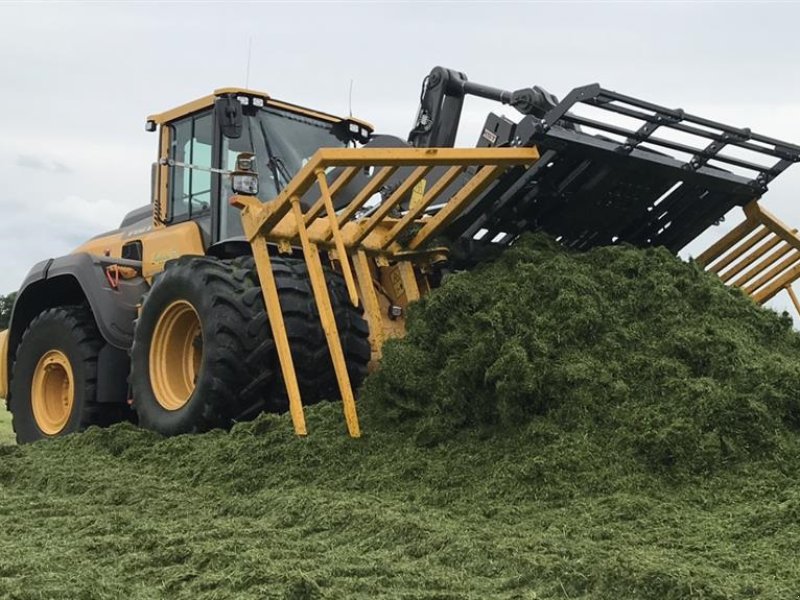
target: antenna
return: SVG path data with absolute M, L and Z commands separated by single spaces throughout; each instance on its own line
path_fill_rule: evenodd
M 349 117 L 351 117 L 352 119 L 353 113 L 352 106 L 353 86 L 354 80 L 352 79 L 350 80 L 349 93 Z
M 245 88 L 249 90 L 249 78 L 251 61 L 252 43 L 252 37 L 250 37 L 248 43 L 247 65 L 246 68 L 246 77 Z

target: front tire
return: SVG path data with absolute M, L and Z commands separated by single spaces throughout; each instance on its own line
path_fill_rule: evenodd
M 103 343 L 91 313 L 87 308 L 78 306 L 52 308 L 43 312 L 32 321 L 23 336 L 17 350 L 12 375 L 9 407 L 12 413 L 12 422 L 18 444 L 59 437 L 82 430 L 91 425 L 106 426 L 117 420 L 119 411 L 116 405 L 98 403 L 96 398 L 97 368 L 98 356 Z
M 170 264 L 157 280 L 144 300 L 141 313 L 136 325 L 131 356 L 134 405 L 141 426 L 168 436 L 230 427 L 234 422 L 251 418 L 263 411 L 273 379 L 274 347 L 268 330 L 258 323 L 263 309 L 259 288 L 252 282 L 248 271 L 230 262 L 207 257 L 184 257 Z
M 279 256 L 272 259 L 272 265 L 303 403 L 310 406 L 324 400 L 336 400 L 341 397 L 325 334 L 321 323 L 305 261 L 297 258 Z M 371 355 L 369 340 L 369 327 L 363 316 L 363 308 L 351 305 L 343 275 L 326 267 L 324 271 L 333 310 L 352 387 L 355 392 L 365 378 Z M 269 411 L 284 412 L 289 409 L 289 402 L 279 364 L 276 359 L 274 391 L 269 401 Z M 245 257 L 237 260 L 243 267 L 249 269 L 253 279 L 257 284 L 259 280 L 253 257 Z M 263 327 L 270 328 L 265 308 L 259 317 Z

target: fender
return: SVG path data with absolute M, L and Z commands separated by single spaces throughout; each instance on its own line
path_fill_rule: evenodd
M 137 309 L 142 297 L 149 287 L 146 281 L 140 275 L 130 279 L 121 278 L 112 286 L 105 269 L 114 264 L 133 268 L 141 274 L 141 262 L 93 255 L 86 253 L 78 253 L 38 263 L 32 268 L 21 287 L 12 312 L 9 330 L 0 340 L 0 353 L 4 351 L 3 344 L 5 340 L 5 356 L 0 355 L 2 362 L 0 369 L 0 392 L 7 391 L 11 365 L 21 338 L 29 323 L 39 314 L 46 309 L 64 305 L 89 304 L 100 334 L 110 347 L 117 350 L 114 355 L 126 355 L 132 343 L 134 322 L 137 315 Z

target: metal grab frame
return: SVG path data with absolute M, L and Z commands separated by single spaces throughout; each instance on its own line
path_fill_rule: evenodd
M 796 310 L 800 313 L 800 302 L 792 287 L 793 282 L 800 278 L 800 237 L 797 229 L 791 229 L 773 214 L 754 201 L 744 206 L 745 220 L 724 236 L 699 256 L 696 260 L 703 268 L 718 275 L 724 283 L 739 287 L 759 304 L 765 304 L 783 290 L 786 290 Z
M 240 209 L 244 232 L 251 245 L 282 373 L 289 398 L 290 412 L 296 435 L 307 435 L 303 405 L 267 244 L 275 244 L 280 252 L 287 253 L 300 246 L 305 260 L 316 304 L 336 375 L 350 437 L 361 437 L 354 396 L 325 278 L 320 249 L 337 261 L 346 284 L 350 300 L 355 305 L 363 301 L 372 336 L 382 341 L 380 308 L 370 269 L 370 258 L 383 267 L 398 261 L 399 273 L 408 301 L 420 296 L 413 264 L 424 264 L 447 252 L 442 248 L 430 249 L 426 245 L 511 166 L 532 166 L 539 158 L 538 149 L 531 147 L 458 149 L 447 148 L 351 149 L 320 149 L 274 199 L 264 203 L 252 196 L 236 195 L 229 202 Z M 400 167 L 414 167 L 411 173 L 369 214 L 355 220 L 367 203 Z M 363 169 L 375 169 L 368 181 L 338 213 L 333 199 Z M 434 216 L 425 216 L 425 211 L 446 189 L 451 191 L 454 185 L 460 187 Z M 446 172 L 426 191 L 422 191 L 425 178 L 435 167 L 446 167 Z M 305 211 L 301 200 L 317 184 L 320 196 Z M 328 181 L 328 170 L 336 167 L 344 168 L 333 182 Z M 417 195 L 403 215 L 401 205 L 413 192 Z

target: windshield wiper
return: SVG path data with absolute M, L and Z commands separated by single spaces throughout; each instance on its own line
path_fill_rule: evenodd
M 266 149 L 268 157 L 266 165 L 272 173 L 275 181 L 276 189 L 279 195 L 282 190 L 280 180 L 281 175 L 284 179 L 287 185 L 291 178 L 285 165 L 284 161 L 273 153 L 264 125 L 263 121 L 259 118 L 259 126 Z
M 287 184 L 291 181 L 292 177 L 282 158 L 276 155 L 272 154 L 268 164 L 269 168 L 274 171 L 276 168 L 284 178 Z

